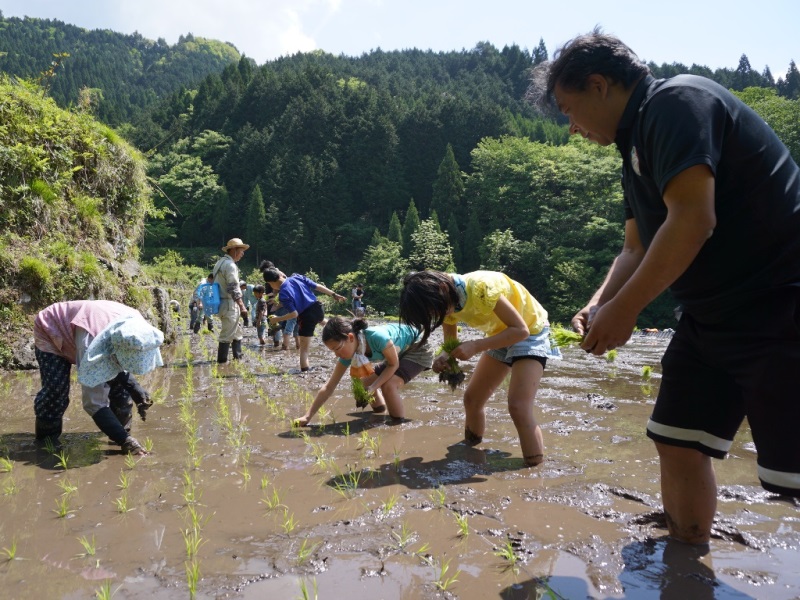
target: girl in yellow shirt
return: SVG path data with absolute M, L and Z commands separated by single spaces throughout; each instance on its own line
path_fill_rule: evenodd
M 407 275 L 404 279 L 400 302 L 400 320 L 422 331 L 423 343 L 435 328 L 442 326 L 445 340 L 458 337 L 457 323 L 462 322 L 485 333 L 487 337 L 463 342 L 450 353 L 457 360 L 466 360 L 483 351 L 464 394 L 465 418 L 465 441 L 472 446 L 481 443 L 486 425 L 485 406 L 492 394 L 511 372 L 508 395 L 508 410 L 519 436 L 524 462 L 529 466 L 536 466 L 543 461 L 544 448 L 541 430 L 533 414 L 533 404 L 548 357 L 560 358 L 558 350 L 550 347 L 548 314 L 525 287 L 502 273 L 491 271 L 478 271 L 461 275 L 428 270 Z M 448 353 L 442 352 L 433 363 L 433 371 L 440 372 L 447 367 Z

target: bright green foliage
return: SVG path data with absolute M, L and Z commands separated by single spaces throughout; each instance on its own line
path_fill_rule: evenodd
M 366 304 L 377 310 L 388 314 L 397 315 L 402 279 L 408 271 L 408 264 L 401 254 L 401 248 L 398 243 L 389 241 L 383 238 L 380 243 L 369 246 L 365 252 L 359 264 L 359 271 L 364 274 L 363 280 L 365 291 L 365 298 Z
M 398 216 L 396 211 L 393 211 L 390 221 L 387 236 L 387 238 L 391 241 L 399 243 L 402 245 L 402 227 Z
M 428 219 L 420 223 L 418 230 L 411 236 L 412 246 L 409 258 L 410 267 L 416 270 L 428 269 L 449 272 L 455 271 L 452 254 L 447 234 L 442 231 L 435 219 Z
M 777 134 L 789 150 L 794 160 L 800 164 L 800 99 L 789 99 L 778 95 L 775 89 L 749 87 L 740 92 L 735 92 L 737 96 L 757 112 Z

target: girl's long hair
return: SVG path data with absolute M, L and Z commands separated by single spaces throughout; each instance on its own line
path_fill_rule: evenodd
M 423 344 L 428 338 L 433 330 L 442 325 L 445 317 L 451 308 L 458 304 L 457 292 L 451 276 L 443 272 L 427 270 L 408 274 L 404 277 L 400 300 L 399 314 L 401 322 L 405 323 L 414 327 L 423 334 L 418 344 Z

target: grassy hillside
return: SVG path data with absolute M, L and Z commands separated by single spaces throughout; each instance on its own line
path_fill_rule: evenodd
M 36 86 L 1 76 L 0 81 L 0 257 L 0 323 L 4 333 L 0 338 L 0 367 L 14 364 L 12 349 L 21 336 L 30 335 L 31 317 L 41 308 L 55 301 L 82 298 L 101 298 L 121 301 L 146 311 L 153 305 L 151 292 L 140 279 L 137 243 L 142 239 L 145 215 L 152 209 L 143 158 L 113 131 L 90 116 L 61 109 Z

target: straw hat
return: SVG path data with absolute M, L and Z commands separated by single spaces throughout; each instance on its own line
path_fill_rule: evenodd
M 222 248 L 222 252 L 226 252 L 230 249 L 237 248 L 241 248 L 245 250 L 249 249 L 249 245 L 244 243 L 240 238 L 233 238 L 228 241 L 227 245 Z

